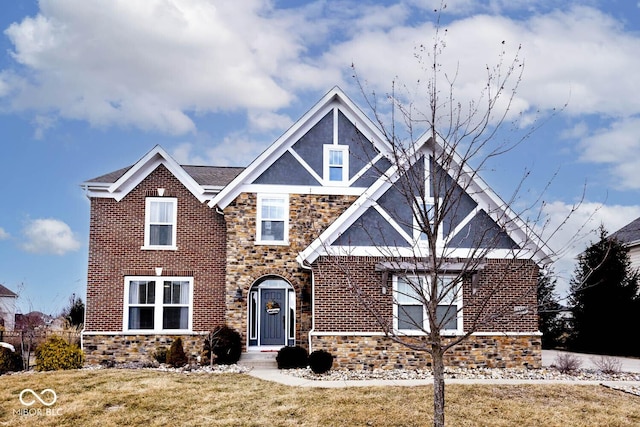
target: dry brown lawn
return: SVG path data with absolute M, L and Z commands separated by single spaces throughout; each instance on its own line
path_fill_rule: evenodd
M 24 426 L 120 426 L 133 425 L 156 426 L 389 426 L 422 426 L 431 424 L 432 387 L 383 387 L 324 389 L 288 387 L 237 374 L 216 375 L 163 373 L 152 371 L 111 369 L 91 371 L 68 371 L 0 376 L 0 425 Z M 539 385 L 513 386 L 497 385 L 449 385 L 447 389 L 446 424 L 454 426 L 640 426 L 640 398 L 598 386 Z M 58 398 L 47 415 L 45 406 L 38 402 L 29 407 L 34 415 L 24 415 L 24 407 L 19 400 L 20 392 L 26 387 L 38 392 L 48 388 L 55 390 Z

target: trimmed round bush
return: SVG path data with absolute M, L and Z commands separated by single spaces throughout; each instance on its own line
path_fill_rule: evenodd
M 36 348 L 36 370 L 41 371 L 76 369 L 82 368 L 84 360 L 84 356 L 82 350 L 75 344 L 70 344 L 62 338 L 58 336 L 52 336 L 45 342 Z
M 312 352 L 309 356 L 309 365 L 312 371 L 317 374 L 321 374 L 326 372 L 330 370 L 332 366 L 333 362 L 333 356 L 328 352 L 324 350 L 317 350 Z
M 276 358 L 278 369 L 285 369 L 306 368 L 308 364 L 308 354 L 306 349 L 302 347 L 298 346 L 285 346 L 279 350 Z
M 166 363 L 174 367 L 181 367 L 187 364 L 188 360 L 185 354 L 183 346 L 182 339 L 179 337 L 173 341 L 166 355 Z
M 0 347 L 0 374 L 3 374 L 7 372 L 14 372 L 19 371 L 23 369 L 23 360 L 19 351 L 12 351 L 8 348 Z
M 214 357 L 214 363 L 225 365 L 229 365 L 237 363 L 241 356 L 242 348 L 242 339 L 240 333 L 226 325 L 220 325 L 215 328 L 208 336 L 205 340 L 204 345 L 204 355 L 209 358 Z

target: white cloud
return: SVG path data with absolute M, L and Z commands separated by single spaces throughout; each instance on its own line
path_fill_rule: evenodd
M 609 127 L 597 130 L 581 140 L 582 153 L 580 160 L 595 163 L 610 164 L 613 174 L 619 180 L 613 184 L 624 189 L 640 189 L 640 181 L 637 174 L 640 169 L 640 117 L 633 117 L 612 122 Z
M 282 87 L 280 81 L 287 78 L 287 70 L 301 63 L 299 56 L 304 49 L 296 36 L 295 27 L 305 26 L 304 17 L 273 13 L 269 1 L 249 0 L 235 3 L 198 0 L 161 0 L 138 2 L 105 0 L 88 3 L 82 0 L 51 1 L 41 0 L 39 15 L 11 25 L 5 32 L 14 45 L 13 59 L 31 71 L 29 79 L 3 79 L 4 85 L 12 84 L 12 91 L 17 93 L 11 100 L 13 108 L 55 112 L 65 118 L 85 120 L 96 126 L 124 125 L 178 134 L 193 131 L 195 126 L 188 113 L 238 109 L 276 109 L 288 105 L 293 95 Z
M 10 238 L 10 234 L 7 232 L 1 227 L 0 228 L 0 240 L 5 240 Z
M 59 220 L 53 219 L 35 219 L 28 222 L 25 227 L 23 233 L 26 240 L 22 245 L 23 250 L 32 253 L 62 255 L 68 252 L 75 251 L 80 248 L 80 244 L 67 224 Z
M 248 133 L 240 132 L 236 132 L 229 135 L 225 136 L 221 142 L 214 144 L 208 143 L 203 140 L 195 143 L 189 142 L 185 142 L 177 146 L 171 153 L 172 157 L 180 164 L 189 165 L 241 166 L 243 167 L 248 165 L 264 151 L 272 141 L 267 141 L 259 139 L 252 139 Z

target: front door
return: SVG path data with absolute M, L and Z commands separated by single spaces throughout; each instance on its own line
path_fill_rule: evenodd
M 261 303 L 260 312 L 260 344 L 266 346 L 284 346 L 286 341 L 286 334 L 285 334 L 287 307 L 286 301 L 287 289 L 276 289 L 264 288 L 260 290 L 260 299 Z

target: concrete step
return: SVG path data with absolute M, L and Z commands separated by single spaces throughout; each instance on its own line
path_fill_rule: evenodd
M 240 360 L 238 362 L 239 365 L 250 367 L 256 369 L 277 369 L 277 364 L 276 360 L 277 352 L 248 352 L 242 353 Z

